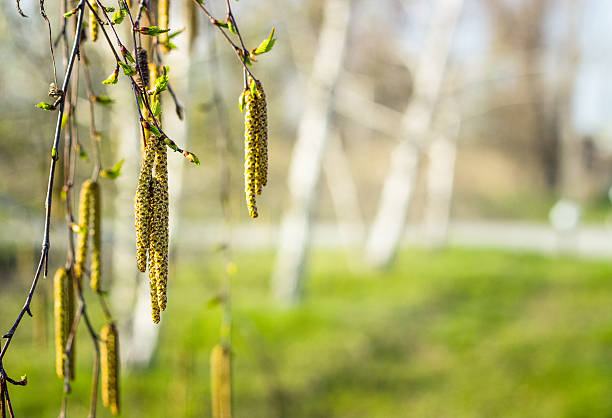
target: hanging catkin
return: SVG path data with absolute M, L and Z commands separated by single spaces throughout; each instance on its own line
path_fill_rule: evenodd
M 77 279 L 82 283 L 82 276 L 87 258 L 88 246 L 89 224 L 91 209 L 91 195 L 94 181 L 86 180 L 82 185 L 80 193 L 79 216 L 79 232 L 77 236 L 77 241 L 75 261 L 75 274 Z
M 152 233 L 158 237 L 153 248 L 153 265 L 156 271 L 156 277 L 157 295 L 159 307 L 162 311 L 166 309 L 167 297 L 168 263 L 169 233 L 169 211 L 168 188 L 167 150 L 164 142 L 158 141 L 155 158 L 155 186 L 153 190 L 153 206 L 154 225 Z
M 162 29 L 169 29 L 169 0 L 158 0 L 158 26 Z M 159 35 L 159 42 L 163 51 L 168 52 L 171 50 L 168 46 L 169 38 L 167 32 Z
M 219 344 L 213 348 L 210 361 L 211 373 L 211 384 L 212 412 L 213 418 L 231 418 L 231 369 L 230 350 Z
M 96 15 L 98 11 L 98 5 L 96 1 L 94 1 L 91 5 L 92 9 L 90 9 L 89 15 L 90 33 L 91 39 L 94 43 L 97 39 L 98 35 L 98 23 Z
M 102 385 L 101 389 L 103 405 L 110 408 L 112 415 L 119 415 L 119 349 L 118 334 L 115 325 L 113 323 L 103 326 L 101 333 L 101 349 L 100 353 L 101 367 L 101 377 Z
M 101 249 L 102 245 L 101 218 L 101 202 L 99 184 L 96 182 L 92 182 L 91 195 L 91 212 L 90 227 L 93 244 L 92 249 L 92 256 L 90 269 L 91 273 L 90 282 L 91 288 L 96 292 L 100 292 L 101 268 Z
M 138 269 L 142 272 L 146 272 L 147 258 L 147 252 L 149 248 L 150 225 L 152 212 L 151 209 L 151 190 L 152 172 L 155 155 L 155 148 L 153 144 L 153 138 L 149 138 L 144 154 L 136 191 L 135 202 L 135 222 L 136 234 L 137 256 L 137 263 Z
M 261 188 L 267 185 L 268 157 L 268 135 L 267 112 L 266 96 L 261 83 L 257 80 L 256 85 L 257 94 L 256 101 L 258 124 L 258 143 L 259 147 L 258 156 L 258 164 L 259 180 L 257 193 L 261 194 Z
M 65 348 L 69 333 L 70 325 L 68 286 L 69 280 L 67 272 L 63 267 L 56 271 L 54 278 L 54 315 L 55 337 L 56 361 L 56 373 L 60 378 L 64 378 L 66 362 Z
M 70 333 L 73 325 L 76 312 L 76 304 L 74 284 L 74 274 L 68 271 L 68 276 L 66 285 L 67 287 L 68 306 L 67 337 Z M 76 332 L 72 340 L 70 356 L 69 362 L 70 378 L 72 381 L 75 377 L 76 357 Z
M 256 218 L 258 215 L 256 203 L 256 195 L 261 193 L 262 189 L 267 183 L 268 152 L 267 151 L 267 117 L 265 93 L 261 84 L 259 81 L 252 81 L 252 88 L 244 90 L 245 104 L 245 192 L 247 206 L 249 214 L 252 218 Z
M 149 68 L 148 55 L 146 49 L 138 47 L 137 52 L 137 60 L 139 72 L 133 77 L 140 90 L 144 92 L 149 88 Z M 141 74 L 142 72 L 142 78 Z

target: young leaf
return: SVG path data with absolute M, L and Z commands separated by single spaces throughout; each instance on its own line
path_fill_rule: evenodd
M 109 76 L 106 80 L 102 81 L 102 84 L 110 85 L 114 85 L 117 83 L 118 79 L 119 67 L 116 67 L 114 71 Z
M 100 173 L 103 177 L 111 179 L 116 179 L 121 173 L 122 166 L 124 162 L 124 159 L 121 159 L 118 163 L 113 166 L 112 168 L 103 170 Z
M 184 151 L 183 155 L 184 155 L 187 160 L 192 163 L 193 163 L 198 166 L 200 165 L 200 162 L 197 156 L 194 154 L 188 151 Z
M 238 33 L 236 29 L 232 23 L 232 22 L 231 18 L 227 23 L 227 26 L 229 30 L 231 33 L 236 34 Z
M 162 29 L 156 26 L 151 26 L 147 27 L 146 26 L 136 29 L 142 34 L 152 36 L 157 36 L 163 33 L 169 32 L 171 30 L 169 29 Z
M 122 62 L 118 62 L 118 63 L 122 68 L 126 76 L 134 76 L 136 73 L 136 69 L 133 67 L 129 65 Z
M 245 91 L 244 89 L 239 98 L 239 108 L 241 112 L 242 113 L 243 113 L 245 102 L 245 97 L 246 89 Z
M 168 83 L 168 75 L 169 67 L 167 66 L 163 66 L 162 70 L 162 74 L 155 80 L 154 88 L 149 91 L 149 94 L 158 94 L 166 90 Z
M 65 13 L 64 12 L 64 17 L 67 18 L 75 14 L 77 10 L 78 9 L 71 9 L 71 10 Z
M 108 105 L 113 103 L 114 102 L 110 97 L 106 96 L 99 96 L 93 95 L 89 97 L 95 103 L 96 103 L 104 105 Z
M 124 19 L 126 15 L 126 13 L 125 11 L 121 9 L 113 14 L 113 16 L 112 20 L 115 25 L 117 25 L 121 24 Z
M 151 101 L 151 107 L 152 113 L 154 117 L 158 117 L 161 113 L 161 103 L 160 103 L 158 95 L 154 95 Z
M 255 55 L 258 55 L 266 53 L 270 51 L 274 45 L 276 41 L 276 38 L 274 38 L 275 28 L 273 27 L 270 34 L 268 38 L 261 42 L 259 46 L 254 50 L 251 52 Z
M 168 39 L 171 39 L 183 32 L 186 29 L 184 28 L 181 29 L 169 34 L 168 37 Z
M 151 132 L 154 136 L 159 137 L 162 135 L 160 131 L 158 130 L 156 126 L 147 122 L 145 126 L 145 128 Z
M 42 109 L 46 111 L 52 111 L 56 109 L 56 106 L 52 105 L 54 104 L 49 104 L 45 102 L 41 102 L 37 104 L 36 107 Z
M 113 7 L 104 7 L 105 11 L 109 13 L 113 13 L 115 10 L 115 8 Z

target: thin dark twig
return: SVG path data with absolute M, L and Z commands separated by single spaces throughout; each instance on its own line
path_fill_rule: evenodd
M 43 271 L 46 278 L 48 265 L 48 256 L 50 245 L 50 233 L 51 213 L 53 189 L 56 165 L 59 158 L 58 151 L 64 111 L 65 93 L 63 93 L 59 105 L 59 109 L 52 149 L 50 169 L 45 204 L 45 219 L 44 234 L 42 244 L 41 256 L 29 291 L 24 304 L 11 328 L 4 336 L 6 341 L 0 352 L 0 376 L 4 375 L 2 360 L 23 317 L 27 313 L 32 316 L 30 305 L 41 274 Z M 62 87 L 62 93 L 66 90 L 70 79 L 74 62 L 78 52 L 84 13 L 84 0 L 81 0 L 78 6 L 79 10 L 76 33 L 69 62 Z
M 204 6 L 196 0 L 193 0 L 196 5 L 206 14 L 210 21 L 213 26 L 217 27 L 223 36 L 226 40 L 233 48 L 239 60 L 243 66 L 244 70 L 250 75 L 253 80 L 257 81 L 257 80 L 249 69 L 246 63 L 246 57 L 248 53 L 242 41 L 242 37 L 239 37 L 242 47 L 242 48 L 235 44 L 228 35 L 222 27 L 217 24 L 218 20 L 214 18 Z

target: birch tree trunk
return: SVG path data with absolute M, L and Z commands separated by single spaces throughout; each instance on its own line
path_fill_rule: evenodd
M 460 129 L 460 119 L 453 109 L 445 106 L 442 110 L 436 131 L 429 146 L 428 155 L 427 186 L 424 226 L 426 241 L 431 248 L 443 247 L 447 239 L 453 189 L 458 136 Z
M 275 296 L 284 303 L 294 303 L 300 298 L 306 255 L 311 233 L 311 218 L 323 162 L 332 111 L 334 88 L 338 80 L 342 63 L 349 24 L 351 0 L 328 0 L 325 6 L 324 17 L 312 74 L 309 81 L 304 114 L 299 124 L 296 143 L 294 147 L 288 180 L 290 200 L 288 209 L 283 217 L 280 228 L 280 238 L 275 269 L 272 277 Z
M 342 141 L 338 131 L 334 130 L 330 136 L 329 141 L 329 149 L 324 162 L 324 168 L 325 176 L 336 214 L 337 220 L 338 233 L 342 240 L 349 263 L 353 260 L 350 256 L 354 249 L 354 243 L 362 244 L 365 233 L 365 228 L 361 211 L 356 184 L 352 175 L 348 159 L 342 145 Z
M 392 153 L 391 170 L 384 184 L 376 217 L 371 228 L 366 247 L 366 258 L 374 267 L 386 267 L 394 257 L 404 231 L 407 211 L 414 191 L 417 170 L 421 156 L 421 149 L 430 128 L 432 118 L 438 99 L 455 30 L 464 0 L 438 0 L 421 59 L 415 73 L 414 94 L 404 114 L 399 144 Z

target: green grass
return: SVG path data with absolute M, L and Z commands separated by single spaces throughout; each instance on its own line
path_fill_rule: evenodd
M 382 274 L 355 265 L 350 269 L 341 253 L 315 253 L 312 258 L 305 303 L 288 311 L 275 306 L 268 296 L 268 274 L 273 258 L 268 253 L 237 256 L 239 271 L 234 283 L 235 417 L 517 417 L 574 417 L 612 417 L 612 263 L 486 251 L 454 249 L 438 252 L 414 250 L 401 253 L 394 268 Z M 219 258 L 211 255 L 204 265 L 189 264 L 172 277 L 168 308 L 162 323 L 161 344 L 152 369 L 124 372 L 122 381 L 123 417 L 209 417 L 208 359 L 211 347 L 218 341 L 219 311 L 207 307 L 208 300 L 216 294 Z M 27 319 L 4 364 L 14 376 L 27 371 L 30 382 L 26 388 L 13 388 L 11 392 L 19 417 L 56 417 L 60 403 L 61 384 L 53 373 L 52 347 L 31 346 L 29 334 L 33 322 Z M 86 416 L 91 364 L 90 344 L 85 334 L 79 334 L 78 375 L 70 401 L 71 416 Z M 3 293 L 0 298 L 2 326 L 6 325 L 20 301 Z M 100 417 L 110 416 L 106 410 L 101 410 Z

